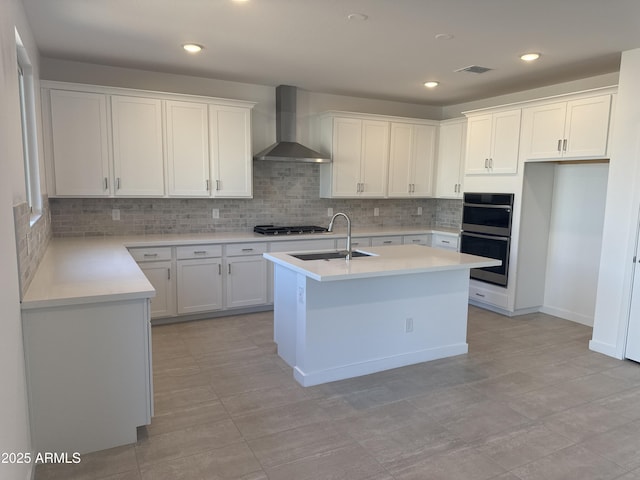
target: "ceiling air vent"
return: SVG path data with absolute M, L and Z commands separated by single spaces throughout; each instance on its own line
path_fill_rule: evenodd
M 471 66 L 468 66 L 454 71 L 457 72 L 466 72 L 478 74 L 482 74 L 493 69 L 485 67 L 474 65 Z

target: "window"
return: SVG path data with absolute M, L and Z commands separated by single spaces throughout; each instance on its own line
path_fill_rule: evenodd
M 40 216 L 42 207 L 40 193 L 39 163 L 37 146 L 35 97 L 33 71 L 27 52 L 16 29 L 15 33 L 17 53 L 18 86 L 20 99 L 21 126 L 22 134 L 26 199 L 31 212 L 31 223 L 33 224 Z

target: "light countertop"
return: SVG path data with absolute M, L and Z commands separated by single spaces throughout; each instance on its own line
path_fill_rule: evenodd
M 497 266 L 501 264 L 499 260 L 459 253 L 452 251 L 417 245 L 397 245 L 393 246 L 367 247 L 357 250 L 373 254 L 372 256 L 354 258 L 348 261 L 342 259 L 322 260 L 300 260 L 286 253 L 268 253 L 262 254 L 266 259 L 317 281 L 333 281 L 434 272 L 449 270 L 456 270 Z
M 22 300 L 22 308 L 26 309 L 151 297 L 155 296 L 155 290 L 127 250 L 131 247 L 155 247 L 217 243 L 268 242 L 320 239 L 339 239 L 347 235 L 341 230 L 334 233 L 276 236 L 266 236 L 249 232 L 132 236 L 81 238 L 55 238 L 51 240 L 33 279 Z M 460 231 L 453 229 L 408 227 L 366 228 L 354 227 L 353 237 L 396 235 L 413 235 L 435 233 L 457 236 Z

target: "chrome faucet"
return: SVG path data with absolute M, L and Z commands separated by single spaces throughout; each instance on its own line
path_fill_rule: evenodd
M 332 232 L 335 219 L 339 216 L 343 216 L 347 222 L 347 232 L 346 249 L 347 251 L 346 260 L 350 260 L 352 258 L 351 245 L 352 247 L 351 234 L 351 221 L 348 215 L 339 211 L 338 213 L 334 214 L 330 221 L 328 228 L 328 232 Z

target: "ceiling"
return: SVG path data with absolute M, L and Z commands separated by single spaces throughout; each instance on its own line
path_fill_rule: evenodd
M 617 71 L 622 51 L 640 47 L 640 0 L 244 0 L 22 0 L 40 52 L 45 57 L 275 86 L 286 83 L 310 91 L 434 105 L 449 105 Z M 206 46 L 198 56 L 185 53 L 180 46 L 188 41 Z M 538 61 L 528 64 L 521 61 L 518 55 L 532 51 L 543 54 Z M 488 67 L 493 70 L 480 74 L 454 71 L 472 65 Z M 429 79 L 441 82 L 436 89 L 427 89 L 422 84 Z M 367 20 L 348 20 L 351 13 L 365 14 Z M 435 39 L 438 34 L 452 34 L 452 39 Z

